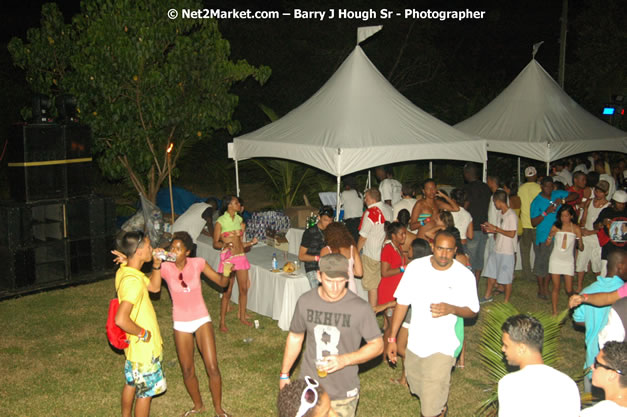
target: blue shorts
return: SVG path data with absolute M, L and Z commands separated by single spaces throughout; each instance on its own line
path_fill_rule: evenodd
M 162 357 L 157 358 L 153 358 L 150 363 L 141 363 L 126 361 L 124 371 L 127 385 L 135 387 L 135 397 L 138 398 L 152 397 L 160 394 L 166 391 L 167 387 L 165 376 L 162 367 Z

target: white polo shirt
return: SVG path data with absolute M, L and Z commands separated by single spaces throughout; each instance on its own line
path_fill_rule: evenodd
M 424 358 L 436 353 L 453 356 L 455 351 L 459 346 L 459 341 L 455 333 L 455 325 L 457 321 L 457 316 L 451 314 L 433 319 L 430 309 L 430 304 L 443 302 L 460 307 L 467 307 L 474 312 L 478 312 L 480 307 L 477 293 L 475 275 L 462 264 L 456 261 L 445 271 L 438 271 L 431 265 L 431 255 L 411 261 L 408 266 L 395 292 L 394 296 L 399 304 L 411 305 L 412 313 L 407 348 L 419 357 Z
M 386 236 L 384 226 L 385 221 L 393 221 L 393 212 L 391 207 L 380 201 L 369 206 L 367 211 L 364 213 L 359 234 L 367 239 L 363 248 L 363 255 L 364 255 L 376 261 L 380 261 L 381 250 Z M 384 218 L 380 221 L 373 222 L 368 215 L 369 210 L 374 207 L 380 208 Z

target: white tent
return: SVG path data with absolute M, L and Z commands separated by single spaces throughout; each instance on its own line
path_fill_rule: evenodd
M 323 170 L 337 177 L 338 189 L 341 176 L 376 166 L 397 162 L 424 159 L 452 159 L 473 161 L 484 163 L 487 156 L 485 141 L 459 131 L 435 118 L 414 105 L 391 85 L 367 57 L 358 44 L 353 51 L 334 74 L 317 93 L 301 105 L 280 119 L 255 131 L 236 138 L 229 145 L 229 156 L 236 161 L 257 157 L 282 158 L 301 162 Z
M 506 89 L 479 112 L 454 126 L 465 133 L 476 135 L 487 140 L 489 151 L 511 154 L 543 161 L 547 163 L 567 156 L 590 151 L 610 151 L 627 152 L 627 133 L 613 127 L 587 112 L 566 94 L 534 58 L 529 63 Z

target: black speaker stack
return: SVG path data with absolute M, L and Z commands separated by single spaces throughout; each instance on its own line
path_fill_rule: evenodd
M 9 189 L 12 200 L 0 202 L 0 256 L 7 266 L 4 273 L 0 275 L 0 297 L 7 296 L 99 278 L 114 268 L 109 251 L 114 247 L 114 238 L 116 231 L 114 202 L 110 199 L 91 194 L 92 155 L 91 150 L 92 135 L 90 127 L 69 121 L 67 124 L 45 123 L 14 125 L 8 138 L 7 157 Z

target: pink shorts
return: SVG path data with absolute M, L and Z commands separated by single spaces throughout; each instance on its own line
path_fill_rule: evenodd
M 233 271 L 240 270 L 250 270 L 250 264 L 245 254 L 231 255 L 230 250 L 225 250 L 220 253 L 220 261 L 217 272 L 222 273 L 224 269 L 224 263 L 230 263 L 233 265 L 232 269 Z

